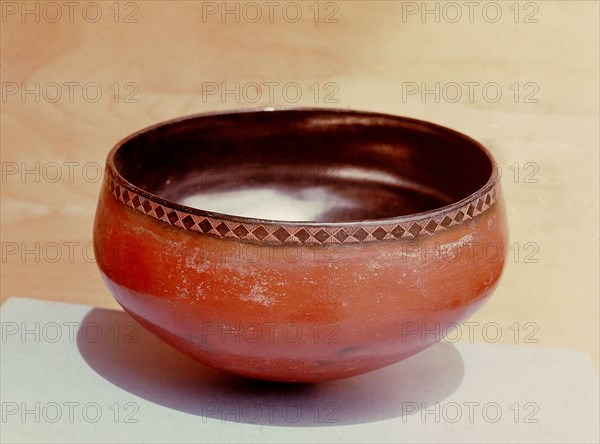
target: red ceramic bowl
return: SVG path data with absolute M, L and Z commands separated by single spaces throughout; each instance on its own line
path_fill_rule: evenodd
M 503 266 L 506 239 L 505 216 L 492 156 L 479 143 L 455 131 L 419 120 L 374 113 L 324 109 L 267 109 L 186 117 L 147 128 L 120 142 L 109 154 L 94 227 L 94 244 L 98 266 L 116 300 L 142 325 L 173 346 L 204 363 L 226 371 L 259 379 L 304 382 L 330 380 L 367 372 L 403 360 L 442 339 L 485 301 L 498 281 Z

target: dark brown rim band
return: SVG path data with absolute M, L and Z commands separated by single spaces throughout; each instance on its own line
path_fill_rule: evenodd
M 226 113 L 222 112 L 190 116 L 158 124 L 138 132 L 117 144 L 109 155 L 107 163 L 107 182 L 109 191 L 113 197 L 130 208 L 179 228 L 208 235 L 214 237 L 259 243 L 280 244 L 346 244 L 409 239 L 446 230 L 465 223 L 485 212 L 495 204 L 497 199 L 498 177 L 495 164 L 489 152 L 479 143 L 456 131 L 427 122 L 413 119 L 405 119 L 427 125 L 436 130 L 450 132 L 470 141 L 486 154 L 493 168 L 490 178 L 484 186 L 466 198 L 446 206 L 426 212 L 384 219 L 346 222 L 288 222 L 241 217 L 209 212 L 169 201 L 139 188 L 123 178 L 115 168 L 113 159 L 116 152 L 124 143 L 142 133 L 166 124 L 172 125 L 183 120 Z M 268 110 L 241 110 L 236 112 L 263 112 Z M 339 112 L 352 112 L 344 109 Z

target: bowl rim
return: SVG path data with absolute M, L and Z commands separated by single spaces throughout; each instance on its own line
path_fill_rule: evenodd
M 122 139 L 114 145 L 108 154 L 106 162 L 106 179 L 110 193 L 122 203 L 136 210 L 177 227 L 219 237 L 234 238 L 251 241 L 284 243 L 315 243 L 319 244 L 365 242 L 416 237 L 422 234 L 431 234 L 465 223 L 494 206 L 498 198 L 499 176 L 498 167 L 491 153 L 478 141 L 456 130 L 424 120 L 385 113 L 349 109 L 318 107 L 259 107 L 197 113 L 163 121 L 143 128 Z M 247 217 L 204 210 L 169 200 L 140 188 L 123 177 L 115 166 L 115 157 L 119 149 L 135 138 L 154 130 L 201 118 L 228 115 L 284 111 L 282 112 L 311 112 L 340 114 L 370 117 L 392 118 L 457 137 L 479 149 L 486 157 L 492 167 L 490 175 L 485 184 L 468 196 L 444 206 L 421 212 L 383 218 L 348 221 L 293 221 Z M 295 236 L 302 231 L 309 236 L 303 239 L 307 235 Z M 216 229 L 224 223 L 226 228 Z

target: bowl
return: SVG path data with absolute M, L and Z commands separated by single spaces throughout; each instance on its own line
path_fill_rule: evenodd
M 424 121 L 377 113 L 330 109 L 265 109 L 188 116 L 146 128 L 118 143 L 109 154 L 95 220 L 94 245 L 97 264 L 114 298 L 134 319 L 157 336 L 189 356 L 224 371 L 258 379 L 291 382 L 315 382 L 353 376 L 399 362 L 450 335 L 460 335 L 459 323 L 481 306 L 497 284 L 503 267 L 506 247 L 506 222 L 497 169 L 489 152 L 476 141 L 453 130 Z

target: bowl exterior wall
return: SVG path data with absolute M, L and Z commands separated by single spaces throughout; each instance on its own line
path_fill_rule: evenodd
M 498 282 L 504 263 L 507 236 L 504 208 L 499 188 L 495 204 L 471 220 L 432 234 L 417 235 L 411 239 L 345 244 L 306 245 L 257 243 L 216 237 L 176 227 L 131 208 L 115 198 L 105 180 L 98 205 L 94 230 L 95 255 L 102 274 L 113 295 L 123 308 L 141 324 L 184 353 L 210 366 L 258 379 L 305 382 L 330 380 L 368 372 L 406 358 L 439 341 L 484 302 Z

